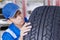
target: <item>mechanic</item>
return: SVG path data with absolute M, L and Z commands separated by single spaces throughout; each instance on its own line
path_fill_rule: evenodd
M 24 17 L 22 12 L 20 12 L 22 11 L 18 9 L 20 9 L 19 6 L 13 3 L 9 3 L 7 4 L 2 8 L 2 12 L 3 16 L 7 19 L 8 22 L 10 22 L 10 24 L 7 30 L 3 33 L 2 38 L 2 40 L 23 40 L 23 37 L 28 34 L 29 30 L 30 31 L 32 27 L 30 24 L 32 23 L 28 22 L 28 23 L 24 21 L 27 21 L 25 17 Z M 29 26 L 28 27 L 28 25 L 29 25 Z

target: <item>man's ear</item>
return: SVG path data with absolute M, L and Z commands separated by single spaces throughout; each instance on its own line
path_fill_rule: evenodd
M 9 20 L 7 20 L 8 24 L 9 24 L 13 23 Z

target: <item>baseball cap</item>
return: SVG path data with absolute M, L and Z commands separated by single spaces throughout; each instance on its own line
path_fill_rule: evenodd
M 7 4 L 2 8 L 2 12 L 3 16 L 7 19 L 12 18 L 19 9 L 19 6 L 13 3 L 9 3 Z

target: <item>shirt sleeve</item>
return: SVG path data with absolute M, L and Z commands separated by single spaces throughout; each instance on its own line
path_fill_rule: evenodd
M 14 39 L 9 33 L 5 32 L 4 34 L 3 32 L 2 39 L 3 40 L 14 40 Z

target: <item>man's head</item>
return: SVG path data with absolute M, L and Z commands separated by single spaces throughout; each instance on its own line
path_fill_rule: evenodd
M 23 24 L 24 20 L 23 15 L 19 9 L 19 5 L 18 7 L 17 5 L 13 3 L 9 3 L 5 5 L 2 10 L 3 16 L 8 20 L 15 24 Z
M 22 25 L 24 22 L 24 18 L 22 13 L 18 10 L 15 15 L 11 18 L 8 19 L 15 24 L 20 25 Z

